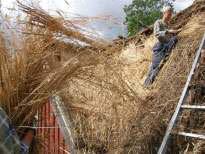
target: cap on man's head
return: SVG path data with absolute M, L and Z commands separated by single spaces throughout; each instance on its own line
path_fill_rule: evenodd
M 173 13 L 173 9 L 172 6 L 168 5 L 165 5 L 162 10 L 163 13 L 167 11 L 172 11 Z

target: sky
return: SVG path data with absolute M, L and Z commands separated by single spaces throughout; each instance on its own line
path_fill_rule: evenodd
M 174 5 L 176 10 L 179 11 L 184 9 L 188 7 L 192 4 L 194 0 L 175 0 Z
M 44 9 L 48 11 L 53 12 L 58 9 L 59 10 L 63 11 L 66 16 L 67 17 L 71 18 L 72 17 L 105 17 L 111 16 L 110 18 L 106 18 L 103 20 L 98 20 L 92 21 L 89 23 L 87 23 L 83 26 L 90 30 L 96 31 L 99 35 L 100 36 L 107 39 L 113 39 L 120 35 L 126 35 L 127 31 L 126 32 L 126 27 L 123 23 L 125 19 L 125 15 L 123 9 L 124 5 L 128 5 L 133 1 L 131 0 L 35 0 L 40 2 L 40 6 Z M 174 4 L 177 11 L 181 10 L 191 5 L 193 1 L 194 0 L 175 0 Z M 3 9 L 10 8 L 12 7 L 15 0 L 1 0 L 3 5 Z M 32 0 L 28 0 L 26 1 L 30 1 Z M 68 3 L 64 2 L 67 1 Z

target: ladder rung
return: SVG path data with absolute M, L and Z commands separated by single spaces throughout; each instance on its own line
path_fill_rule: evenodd
M 194 109 L 201 110 L 205 110 L 205 106 L 193 105 L 182 105 L 181 108 L 186 109 Z
M 200 134 L 188 133 L 184 132 L 180 132 L 176 134 L 187 137 L 200 139 L 205 140 L 205 135 Z

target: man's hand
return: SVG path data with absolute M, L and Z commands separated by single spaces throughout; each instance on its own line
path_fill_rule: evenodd
M 177 33 L 181 32 L 182 29 L 177 29 L 179 30 L 168 30 L 168 33 L 173 34 L 179 34 Z

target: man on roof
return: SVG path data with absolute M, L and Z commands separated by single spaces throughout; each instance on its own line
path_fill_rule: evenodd
M 163 18 L 156 21 L 154 25 L 154 35 L 158 40 L 158 42 L 154 45 L 153 50 L 152 59 L 152 63 L 150 67 L 148 75 L 144 83 L 144 86 L 147 87 L 153 83 L 158 73 L 159 73 L 160 67 L 161 62 L 168 56 L 170 55 L 171 51 L 176 44 L 178 40 L 177 39 L 177 35 L 181 30 L 182 29 L 175 30 L 169 29 L 168 26 L 173 14 L 173 9 L 171 6 L 167 5 L 165 6 L 164 6 L 162 10 L 163 14 Z

